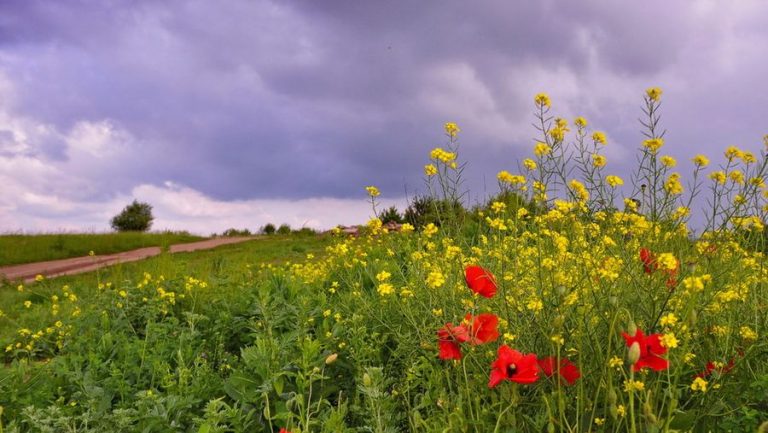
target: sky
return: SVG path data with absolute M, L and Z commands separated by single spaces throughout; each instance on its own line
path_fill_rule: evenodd
M 446 143 L 441 125 L 451 120 L 460 126 L 460 156 L 468 164 L 464 179 L 470 201 L 480 201 L 497 190 L 495 175 L 500 170 L 516 171 L 517 161 L 530 155 L 536 131 L 532 128 L 535 93 L 549 93 L 555 114 L 570 119 L 580 115 L 608 135 L 608 167 L 621 174 L 631 167 L 642 138 L 638 121 L 644 90 L 654 85 L 663 88 L 662 123 L 667 130 L 664 152 L 679 159 L 680 171 L 690 171 L 692 155 L 705 152 L 715 163 L 726 146 L 735 145 L 757 152 L 768 129 L 768 25 L 768 3 L 761 1 L 658 1 L 630 2 L 587 0 L 488 1 L 184 0 L 0 0 L 0 232 L 107 231 L 110 218 L 135 198 L 152 204 L 156 218 L 153 228 L 208 234 L 232 227 L 256 229 L 268 222 L 319 229 L 364 222 L 373 215 L 363 187 L 374 184 L 380 188 L 382 205 L 404 206 L 408 199 L 425 191 L 422 170 L 431 149 Z

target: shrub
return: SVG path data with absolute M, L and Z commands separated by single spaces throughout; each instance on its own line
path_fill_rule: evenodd
M 277 234 L 283 235 L 290 234 L 292 231 L 290 225 L 283 223 L 285 224 L 281 224 L 277 230 Z
M 385 210 L 379 215 L 379 219 L 385 224 L 392 222 L 396 223 L 401 224 L 406 221 L 403 218 L 403 217 L 395 206 L 391 206 Z
M 152 212 L 152 206 L 146 203 L 135 200 L 123 209 L 119 214 L 112 218 L 111 223 L 112 228 L 120 232 L 131 231 L 136 231 L 143 232 L 149 230 L 154 219 Z
M 404 220 L 418 229 L 430 223 L 432 223 L 439 227 L 448 221 L 452 221 L 460 224 L 467 214 L 466 210 L 459 200 L 447 199 L 440 199 L 428 196 L 416 196 L 409 205 L 404 214 Z
M 260 232 L 266 235 L 271 235 L 275 233 L 276 229 L 275 225 L 271 223 L 266 223 L 260 230 Z
M 252 233 L 247 228 L 245 229 L 239 230 L 234 228 L 230 228 L 223 232 L 221 236 L 228 237 L 249 236 L 251 236 Z

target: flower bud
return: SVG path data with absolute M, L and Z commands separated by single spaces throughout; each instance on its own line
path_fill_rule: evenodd
M 640 358 L 641 352 L 640 346 L 638 342 L 633 342 L 629 348 L 627 352 L 627 360 L 629 364 L 633 365 L 638 362 Z
M 609 296 L 608 301 L 609 299 L 609 304 L 614 307 L 616 307 L 618 306 L 618 302 L 619 300 L 617 296 L 612 296 Z
M 338 356 L 338 354 L 336 353 L 334 353 L 330 355 L 325 359 L 325 363 L 326 365 L 330 365 L 332 364 L 337 360 Z
M 637 331 L 637 327 L 633 320 L 630 319 L 629 323 L 628 321 L 627 332 L 630 336 L 634 336 L 635 335 Z
M 611 405 L 615 405 L 617 401 L 617 395 L 614 388 L 612 386 L 609 390 L 607 395 L 608 401 Z
M 612 419 L 616 420 L 618 417 L 618 409 L 616 405 L 615 404 L 611 404 L 609 408 L 609 411 Z
M 368 373 L 364 373 L 363 378 L 363 382 L 364 386 L 369 387 L 372 385 L 372 380 L 369 374 Z

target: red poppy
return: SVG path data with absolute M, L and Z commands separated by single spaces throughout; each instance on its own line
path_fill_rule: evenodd
M 465 270 L 465 279 L 469 288 L 476 293 L 487 298 L 491 298 L 496 294 L 497 288 L 496 282 L 494 276 L 489 271 L 479 266 L 473 265 L 471 266 L 467 266 Z
M 667 348 L 661 344 L 661 334 L 644 335 L 643 331 L 638 329 L 634 337 L 626 333 L 621 333 L 626 342 L 627 347 L 631 347 L 633 343 L 638 342 L 640 349 L 640 357 L 633 367 L 634 372 L 646 367 L 650 368 L 656 371 L 661 371 L 666 369 L 670 366 L 667 360 L 659 356 L 667 352 Z
M 649 249 L 645 248 L 641 248 L 639 252 L 640 259 L 643 263 L 644 271 L 645 273 L 649 274 L 653 272 L 657 269 L 656 257 Z
M 551 377 L 556 372 L 566 381 L 568 385 L 573 385 L 581 376 L 580 371 L 577 366 L 567 359 L 563 358 L 560 361 L 559 366 L 556 370 L 556 358 L 552 356 L 540 359 L 538 359 L 538 365 L 547 377 Z
M 439 358 L 445 360 L 453 359 L 460 360 L 462 356 L 459 344 L 460 343 L 468 340 L 468 332 L 466 327 L 462 326 L 455 326 L 451 323 L 447 323 L 445 326 L 437 331 L 439 350 Z
M 283 428 L 281 428 L 279 432 L 280 433 L 290 433 L 287 429 Z
M 535 354 L 529 354 L 525 355 L 518 351 L 510 348 L 506 345 L 502 345 L 498 350 L 498 357 L 492 364 L 492 370 L 490 374 L 490 379 L 488 384 L 489 388 L 493 388 L 505 380 L 523 384 L 530 384 L 535 382 L 539 379 L 538 372 L 537 358 Z
M 735 363 L 733 357 L 727 364 L 720 367 L 717 367 L 714 362 L 711 361 L 706 364 L 704 371 L 697 374 L 693 377 L 698 377 L 702 378 L 710 376 L 713 372 L 717 372 L 722 375 L 731 371 L 735 367 Z
M 475 345 L 482 344 L 494 341 L 499 337 L 499 333 L 497 329 L 498 319 L 494 314 L 488 313 L 482 313 L 477 316 L 472 316 L 471 314 L 467 314 L 464 321 L 467 325 L 466 341 Z

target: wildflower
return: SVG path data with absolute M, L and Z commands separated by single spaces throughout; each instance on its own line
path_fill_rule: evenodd
M 610 368 L 617 368 L 622 366 L 623 364 L 623 360 L 617 356 L 613 356 L 609 361 L 608 363 Z
M 551 147 L 545 143 L 539 142 L 535 145 L 534 149 L 534 153 L 536 156 L 543 157 L 541 156 L 547 155 L 551 153 Z
M 527 170 L 531 171 L 536 170 L 537 166 L 536 162 L 529 158 L 527 158 L 523 161 L 523 165 Z
M 677 316 L 673 313 L 669 313 L 669 314 L 662 316 L 659 322 L 661 326 L 674 326 L 678 321 L 678 320 Z
M 634 380 L 625 380 L 624 383 L 624 391 L 626 392 L 639 391 L 643 391 L 645 388 L 644 383 L 640 381 Z
M 655 102 L 659 100 L 663 92 L 661 88 L 657 87 L 651 87 L 646 90 L 646 94 L 647 96 L 650 100 Z
M 666 348 L 674 348 L 678 346 L 678 341 L 674 334 L 675 333 L 668 333 L 663 335 L 660 339 L 661 345 L 665 347 Z
M 595 425 L 600 426 L 604 425 L 606 420 L 605 418 L 596 417 L 594 420 Z
M 613 175 L 609 175 L 607 176 L 606 177 L 606 182 L 607 182 L 609 186 L 614 187 L 620 186 L 624 184 L 623 179 L 617 176 Z
M 700 154 L 695 156 L 692 160 L 694 164 L 698 167 L 703 167 L 701 168 L 708 166 L 709 162 L 709 159 L 705 156 Z
M 677 163 L 675 159 L 673 157 L 666 155 L 665 155 L 660 158 L 660 162 L 666 167 L 671 168 L 675 167 Z
M 693 381 L 690 387 L 692 391 L 697 391 L 699 392 L 706 393 L 707 391 L 708 382 L 704 379 L 700 377 L 696 377 Z
M 626 333 L 621 333 L 628 347 L 632 348 L 633 344 L 638 344 L 639 348 L 639 357 L 637 361 L 633 363 L 633 371 L 639 371 L 643 368 L 647 367 L 657 371 L 661 371 L 667 369 L 669 365 L 668 361 L 660 356 L 667 352 L 667 348 L 661 344 L 661 334 L 653 334 L 645 336 L 642 330 L 637 329 L 635 335 L 631 336 Z
M 443 286 L 445 282 L 445 278 L 443 274 L 439 271 L 433 271 L 428 274 L 426 281 L 427 287 L 435 289 Z
M 380 192 L 378 188 L 374 186 L 367 186 L 365 188 L 369 196 L 373 198 L 374 197 L 376 197 L 380 195 Z
M 743 153 L 738 147 L 734 146 L 729 146 L 726 150 L 724 154 L 726 158 L 730 161 L 734 159 L 735 158 L 741 158 L 743 154 Z
M 587 125 L 587 121 L 584 117 L 580 116 L 574 120 L 574 124 L 579 128 L 585 128 Z
M 448 122 L 444 124 L 444 128 L 447 135 L 448 135 L 452 138 L 456 137 L 457 133 L 460 132 L 460 129 L 456 123 L 450 122 Z
M 601 144 L 603 145 L 607 144 L 607 140 L 605 132 L 597 131 L 592 134 L 592 138 L 595 143 Z
M 563 357 L 560 361 L 559 366 L 556 367 L 556 358 L 552 356 L 540 359 L 537 362 L 542 371 L 547 377 L 551 377 L 553 374 L 558 373 L 560 377 L 566 381 L 568 385 L 573 385 L 581 376 L 580 372 L 577 366 L 567 359 Z
M 680 177 L 679 173 L 671 173 L 664 185 L 664 189 L 670 194 L 673 195 L 677 195 L 683 193 L 683 187 L 680 181 Z
M 721 362 L 715 362 L 711 361 L 706 364 L 705 369 L 701 372 L 693 376 L 702 378 L 710 376 L 714 371 L 722 375 L 729 372 L 735 367 L 734 359 L 730 359 L 727 365 Z
M 401 233 L 410 233 L 414 231 L 415 229 L 416 228 L 412 225 L 408 223 L 404 223 L 401 227 Z
M 46 278 L 43 275 L 39 274 L 35 276 L 35 281 L 37 282 L 41 282 Z
M 433 223 L 430 223 L 425 226 L 423 230 L 423 234 L 428 238 L 432 236 L 438 232 L 438 230 L 437 226 Z
M 743 326 L 741 327 L 740 328 L 740 335 L 744 340 L 753 341 L 757 340 L 758 336 L 758 334 L 748 326 Z
M 492 364 L 492 369 L 488 385 L 490 389 L 507 380 L 521 384 L 530 384 L 535 382 L 539 379 L 537 357 L 534 353 L 525 355 L 519 351 L 511 349 L 506 345 L 501 345 L 498 350 L 498 357 Z
M 607 160 L 605 156 L 597 154 L 593 154 L 593 166 L 599 168 L 601 168 L 605 166 L 607 162 Z
M 551 101 L 549 97 L 546 93 L 540 93 L 536 95 L 535 96 L 534 101 L 537 106 L 550 108 L 549 107 L 551 106 Z
M 717 171 L 709 174 L 709 178 L 716 182 L 720 184 L 724 184 L 726 181 L 726 176 L 724 172 L 722 171 Z
M 279 431 L 279 433 L 292 433 L 290 432 L 286 429 L 285 428 L 281 428 Z
M 28 300 L 23 303 L 25 307 L 26 308 L 30 308 L 32 304 L 32 302 Z
M 738 170 L 733 170 L 729 175 L 729 177 L 733 183 L 740 184 L 740 185 L 744 183 L 744 176 L 742 172 Z
M 430 157 L 434 160 L 438 160 L 444 163 L 449 164 L 455 161 L 456 157 L 457 156 L 455 152 L 448 152 L 441 148 L 434 148 L 430 153 Z
M 388 283 L 381 283 L 383 284 L 379 284 L 377 288 L 377 292 L 382 296 L 391 295 L 394 291 L 394 287 L 392 284 Z
M 661 138 L 651 138 L 653 139 L 648 139 L 643 142 L 643 146 L 648 149 L 651 153 L 656 153 L 664 144 L 664 140 Z
M 577 180 L 571 180 L 569 185 L 575 196 L 581 201 L 585 201 L 589 199 L 589 193 L 586 188 L 582 183 Z
M 626 415 L 626 409 L 624 405 L 619 405 L 617 408 L 617 416 L 622 417 Z
M 498 317 L 490 313 L 482 313 L 474 317 L 470 314 L 466 314 L 464 321 L 467 331 L 465 341 L 473 345 L 477 345 L 495 341 L 500 335 L 497 328 L 499 320 Z
M 497 288 L 496 282 L 494 276 L 489 271 L 479 266 L 473 265 L 471 266 L 467 266 L 465 270 L 465 280 L 468 287 L 474 292 L 484 297 L 489 298 L 493 297 L 496 294 Z

